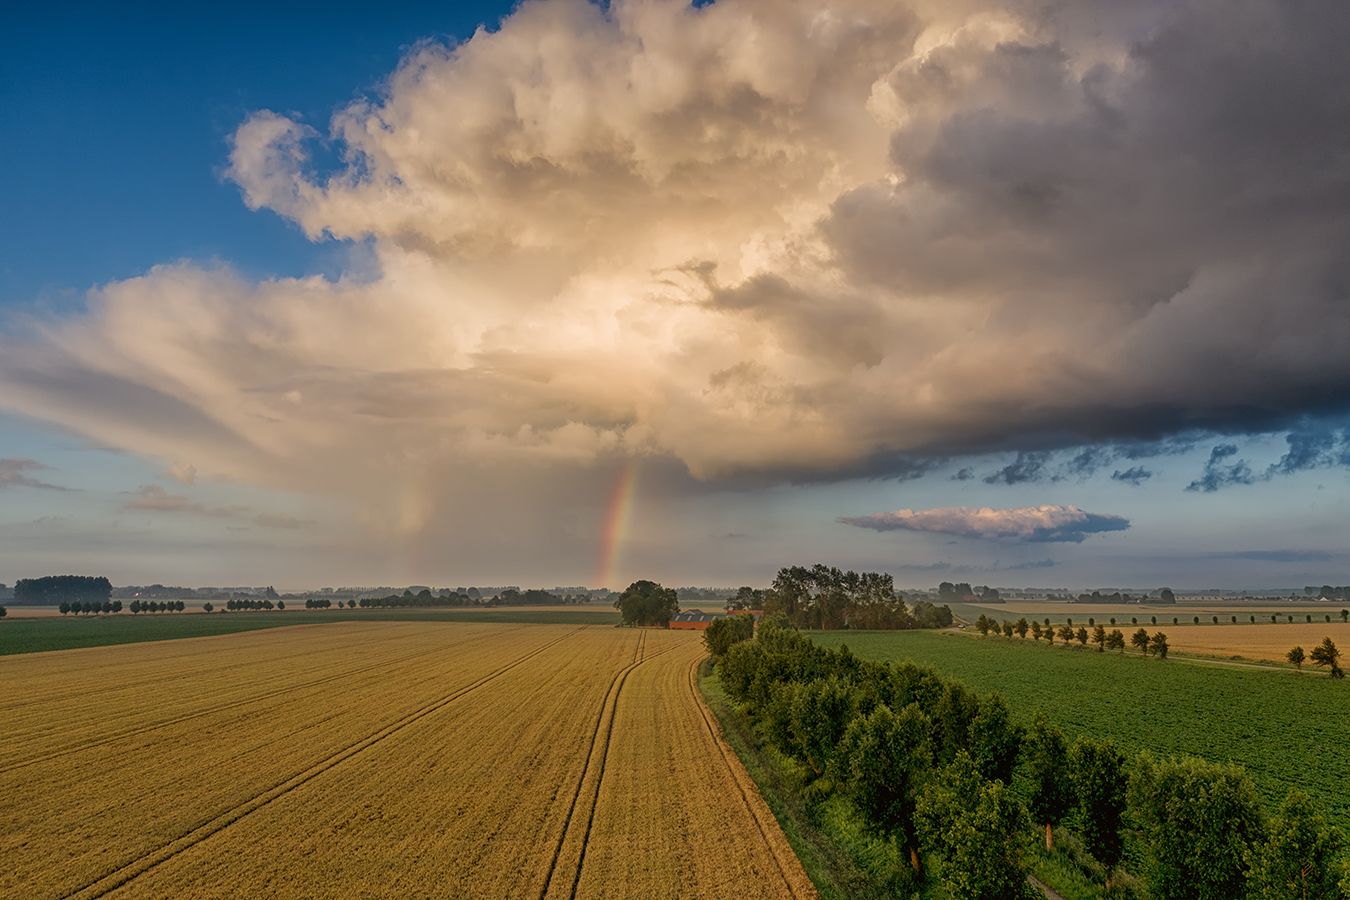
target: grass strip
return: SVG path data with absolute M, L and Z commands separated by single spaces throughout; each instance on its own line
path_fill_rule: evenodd
M 873 885 L 870 876 L 856 865 L 848 850 L 817 826 L 819 818 L 802 795 L 788 761 L 761 743 L 748 716 L 734 707 L 724 692 L 709 660 L 705 660 L 699 671 L 699 687 L 722 727 L 724 735 L 756 785 L 802 865 L 823 900 L 844 900 L 885 896 Z

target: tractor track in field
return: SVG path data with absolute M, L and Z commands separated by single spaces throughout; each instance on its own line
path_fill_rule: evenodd
M 165 720 L 119 731 L 94 741 L 54 749 L 0 765 L 0 776 L 18 769 L 92 749 L 196 719 L 303 691 L 323 691 L 323 685 L 311 680 L 306 682 L 201 709 Z M 448 648 L 436 647 L 391 659 L 365 664 L 343 671 L 324 675 L 324 680 L 346 678 L 362 674 L 369 671 L 403 663 L 422 657 L 444 652 Z
M 213 817 L 180 837 L 114 869 L 84 886 L 62 895 L 62 900 L 92 900 L 103 897 L 188 850 L 257 810 L 290 793 L 321 774 L 445 707 L 583 631 L 588 627 L 583 625 L 501 666 L 467 685 L 421 707 L 362 739 L 351 743 L 295 775 Z
M 690 666 L 688 683 L 693 700 L 712 741 L 717 748 L 739 792 L 742 801 L 752 818 L 770 857 L 773 861 L 789 894 L 795 897 L 816 897 L 814 892 L 804 895 L 798 892 L 789 873 L 789 868 L 780 857 L 777 843 L 771 839 L 758 807 L 751 800 L 749 790 L 759 791 L 752 784 L 748 791 L 745 782 L 750 779 L 743 767 L 730 751 L 720 733 L 720 728 L 713 718 L 699 691 L 697 681 L 697 670 L 702 661 L 698 659 Z M 773 821 L 771 828 L 778 831 L 777 821 Z M 773 813 L 769 813 L 771 822 Z
M 646 654 L 647 632 L 640 634 L 633 662 L 614 674 L 594 726 L 585 766 L 574 793 L 557 842 L 544 883 L 538 895 L 539 900 L 545 900 L 551 894 L 560 898 L 564 891 L 570 900 L 576 897 L 603 780 L 620 695 L 629 674 L 642 664 L 674 650 L 676 645 L 657 651 L 650 655 Z M 580 846 L 571 879 L 560 875 L 559 862 L 584 795 L 589 803 L 584 830 L 580 836 Z M 592 771 L 596 771 L 593 788 L 587 789 L 587 779 Z

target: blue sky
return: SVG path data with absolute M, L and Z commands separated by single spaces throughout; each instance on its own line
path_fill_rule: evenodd
M 0 90 L 9 116 L 0 169 L 0 582 L 68 570 L 108 575 L 116 584 L 594 584 L 611 493 L 630 460 L 638 471 L 630 529 L 619 537 L 617 581 L 648 577 L 676 584 L 766 584 L 779 566 L 815 562 L 891 572 L 906 586 L 957 580 L 1005 586 L 1259 588 L 1345 582 L 1349 397 L 1343 76 L 1337 8 L 1249 3 L 1221 29 L 1207 27 L 1202 7 L 1093 5 L 1050 22 L 1027 8 L 827 2 L 614 3 L 546 0 L 530 4 L 399 4 L 391 9 L 231 7 L 226 16 L 170 7 L 25 9 L 0 28 Z

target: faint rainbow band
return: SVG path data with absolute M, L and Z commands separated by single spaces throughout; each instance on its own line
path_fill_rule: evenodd
M 596 587 L 610 587 L 618 565 L 622 544 L 628 533 L 636 490 L 637 476 L 637 462 L 628 458 L 620 469 L 609 501 L 603 525 L 599 565 Z

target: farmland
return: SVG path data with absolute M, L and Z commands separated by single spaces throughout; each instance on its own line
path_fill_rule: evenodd
M 1002 622 L 1024 617 L 1060 624 L 1070 620 L 1077 626 L 1084 626 L 1094 619 L 1097 624 L 1122 629 L 1127 635 L 1139 626 L 1151 631 L 1164 630 L 1173 653 L 1226 658 L 1237 658 L 1284 663 L 1288 650 L 1297 645 L 1308 651 L 1329 636 L 1350 653 L 1350 627 L 1339 617 L 1339 610 L 1329 611 L 1324 604 L 1314 611 L 1286 609 L 1276 611 L 1213 607 L 1208 609 L 1168 607 L 1098 607 L 1084 605 L 1021 603 L 1004 607 L 961 605 L 960 615 L 972 623 L 981 613 Z M 1108 624 L 1114 617 L 1115 626 Z
M 1343 653 L 1350 652 L 1350 628 L 1336 620 L 1333 624 L 1296 622 L 1292 624 L 1227 625 L 1165 626 L 1171 648 L 1175 652 L 1218 657 L 1241 657 L 1246 659 L 1271 661 L 1283 663 L 1289 650 L 1297 644 L 1308 652 L 1326 637 L 1331 637 Z M 1304 669 L 1314 670 L 1309 663 Z
M 1343 774 L 1350 766 L 1350 685 L 1320 676 L 1150 659 L 1026 641 L 916 632 L 813 632 L 811 638 L 830 648 L 845 644 L 861 659 L 908 660 L 932 667 L 982 693 L 996 690 L 1007 700 L 1015 717 L 1027 724 L 1039 707 L 1072 738 L 1077 735 L 1114 739 L 1128 754 L 1146 749 L 1161 756 L 1189 754 L 1217 762 L 1234 761 L 1246 767 L 1269 809 L 1273 811 L 1292 786 L 1311 793 L 1339 826 L 1350 827 L 1350 803 L 1343 789 Z M 1196 632 L 1242 632 L 1242 627 L 1190 626 Z M 1295 626 L 1270 626 L 1292 634 Z
M 692 680 L 703 649 L 696 634 L 574 625 L 368 622 L 308 625 L 194 639 L 4 657 L 0 663 L 7 690 L 0 762 L 0 895 L 34 897 L 174 896 L 529 897 L 677 896 L 814 897 L 813 890 L 757 793 L 720 738 Z
M 0 656 L 227 634 L 292 625 L 343 622 L 406 622 L 410 621 L 451 622 L 613 625 L 619 622 L 618 612 L 606 607 L 569 607 L 423 608 L 256 611 L 206 614 L 198 611 L 134 616 L 128 612 L 112 615 L 65 617 L 46 609 L 43 615 L 21 615 L 0 621 Z

